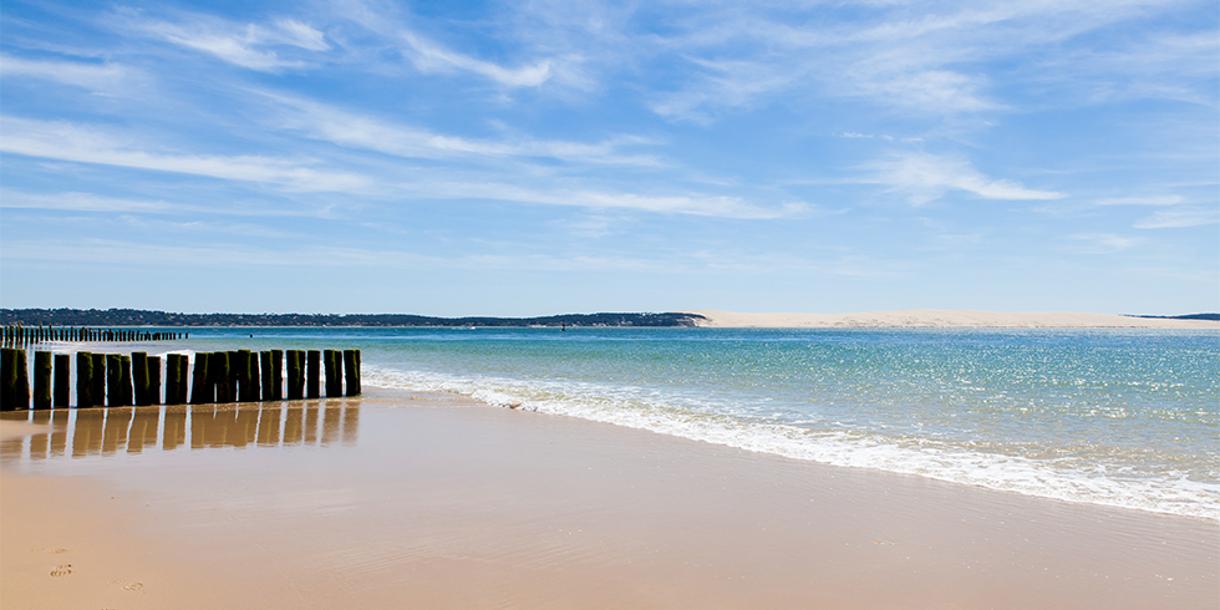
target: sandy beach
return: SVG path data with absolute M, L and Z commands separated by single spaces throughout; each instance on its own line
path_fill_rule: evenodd
M 1213 521 L 1059 502 L 862 469 L 830 467 L 557 416 L 490 407 L 453 396 L 371 390 L 364 398 L 297 403 L 64 411 L 4 415 L 0 475 L 0 604 L 7 608 L 318 608 L 357 607 L 500 608 L 642 607 L 653 608 L 1217 608 L 1220 527 Z
M 847 313 L 747 312 L 735 312 L 715 310 L 702 310 L 694 311 L 708 318 L 700 326 L 732 328 L 1052 328 L 1075 329 L 1099 328 L 1162 329 L 1220 329 L 1220 322 L 1205 320 L 1190 320 L 1143 318 L 1115 314 L 1074 312 L 1007 312 L 964 310 L 911 310 Z

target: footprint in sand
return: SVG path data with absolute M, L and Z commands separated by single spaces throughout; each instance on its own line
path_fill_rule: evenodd
M 71 564 L 61 564 L 50 571 L 50 576 L 55 577 L 59 577 L 66 576 L 72 574 L 72 568 Z
M 141 591 L 144 587 L 143 582 L 134 582 L 126 585 L 121 588 L 126 591 L 133 592 L 137 592 Z

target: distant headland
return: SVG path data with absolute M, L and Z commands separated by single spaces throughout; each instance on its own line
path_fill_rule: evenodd
M 689 327 L 762 328 L 1184 328 L 1220 329 L 1220 313 L 1198 313 L 1175 315 L 1115 314 L 1071 312 L 1002 312 L 959 310 L 902 310 L 830 314 L 737 312 L 706 310 L 690 312 L 622 312 L 576 313 L 531 317 L 472 316 L 444 317 L 389 313 L 349 314 L 271 313 L 186 313 L 124 308 L 97 309 L 50 308 L 2 308 L 0 312 L 0 324 L 7 325 L 213 327 L 267 327 L 276 326 L 321 327 L 352 326 L 371 327 Z
M 535 317 L 440 317 L 403 314 L 218 313 L 185 313 L 121 308 L 99 309 L 48 308 L 0 309 L 0 324 L 75 326 L 346 326 L 391 327 L 431 326 L 452 327 L 480 326 L 485 327 L 527 326 L 620 327 L 686 327 L 699 325 L 704 319 L 700 314 L 667 312 L 663 313 L 611 313 L 565 314 Z

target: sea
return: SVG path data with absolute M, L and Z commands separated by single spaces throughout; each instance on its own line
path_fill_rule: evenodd
M 1220 331 L 1082 330 L 589 328 L 193 328 L 188 342 L 173 346 L 205 351 L 242 347 L 260 349 L 361 348 L 364 386 L 461 394 L 488 404 L 584 419 L 810 462 L 904 474 L 1039 497 L 1220 520 Z

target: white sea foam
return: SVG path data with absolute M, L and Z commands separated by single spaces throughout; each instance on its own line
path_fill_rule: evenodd
M 488 376 L 466 376 L 423 371 L 408 371 L 365 365 L 365 386 L 458 393 L 491 404 L 575 417 L 748 450 L 838 466 L 876 469 L 1020 494 L 1216 520 L 1220 520 L 1220 485 L 1167 475 L 1155 478 L 1121 478 L 1100 468 L 1088 471 L 1023 457 L 980 452 L 934 440 L 913 438 L 898 439 L 854 430 L 839 429 L 819 430 L 793 425 L 765 422 L 736 414 L 724 405 L 644 388 L 565 381 L 526 380 Z

